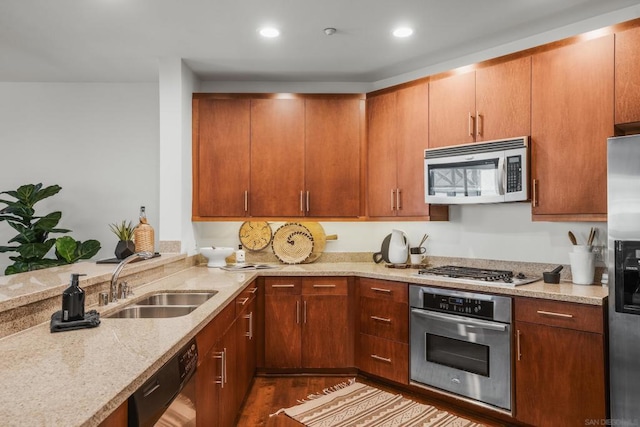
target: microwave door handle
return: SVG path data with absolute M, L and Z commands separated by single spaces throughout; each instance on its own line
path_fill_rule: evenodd
M 498 190 L 498 195 L 504 195 L 506 191 L 505 186 L 505 177 L 506 173 L 505 164 L 505 156 L 500 156 L 498 160 L 498 164 L 496 172 L 496 186 Z
M 412 313 L 420 316 L 455 324 L 484 329 L 499 331 L 505 331 L 507 327 L 505 324 L 485 321 L 458 316 L 426 311 L 419 309 L 411 309 Z

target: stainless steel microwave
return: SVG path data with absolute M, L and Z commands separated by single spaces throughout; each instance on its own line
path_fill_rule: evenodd
M 530 154 L 529 137 L 525 136 L 516 138 L 446 147 L 426 149 L 424 154 L 425 162 L 424 176 L 425 182 L 425 202 L 431 204 L 473 204 L 524 201 L 529 200 L 529 160 Z

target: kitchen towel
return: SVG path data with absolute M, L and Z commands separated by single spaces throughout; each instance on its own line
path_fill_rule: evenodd
M 77 329 L 97 327 L 100 323 L 100 314 L 95 310 L 91 310 L 85 313 L 84 319 L 72 321 L 62 321 L 62 311 L 60 310 L 54 313 L 51 317 L 50 328 L 51 333 Z

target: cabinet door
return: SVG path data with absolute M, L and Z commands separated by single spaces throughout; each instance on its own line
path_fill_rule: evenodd
M 531 131 L 531 56 L 518 59 L 476 70 L 476 141 L 484 141 L 530 135 Z
M 631 29 L 615 34 L 615 123 L 620 124 L 640 121 L 640 27 Z
M 305 177 L 308 196 L 307 215 L 317 217 L 357 217 L 360 213 L 360 140 L 362 116 L 361 109 L 362 100 L 356 99 L 332 98 L 334 99 L 307 99 L 305 107 Z
M 475 100 L 475 72 L 468 72 L 429 82 L 429 147 L 433 148 L 474 142 L 476 105 Z
M 613 91 L 614 81 L 613 34 L 533 55 L 532 61 L 532 165 L 534 184 L 532 208 L 535 219 L 555 219 L 545 217 L 555 215 L 564 216 L 564 220 L 605 220 L 607 204 L 606 154 L 606 139 L 613 134 Z
M 250 101 L 246 99 L 195 99 L 193 108 L 194 116 L 194 169 L 193 173 L 194 191 L 193 215 L 201 217 L 246 216 L 246 195 L 249 190 L 250 116 Z
M 353 356 L 349 350 L 354 347 L 348 343 L 352 340 L 349 329 L 348 312 L 348 297 L 335 295 L 304 295 L 303 300 L 303 328 L 302 363 L 303 367 L 324 368 L 336 368 L 352 366 Z
M 223 355 L 223 363 L 216 366 L 221 368 L 214 375 L 221 380 L 217 412 L 219 416 L 219 425 L 222 427 L 234 427 L 240 403 L 237 398 L 237 393 L 236 389 L 238 384 L 236 365 L 238 358 L 236 339 L 235 321 L 223 336 L 216 346 L 217 353 Z
M 593 333 L 522 322 L 516 322 L 516 339 L 519 344 L 515 370 L 516 383 L 516 416 L 519 421 L 535 426 L 584 425 L 587 420 L 601 420 L 606 418 L 606 396 L 604 346 L 602 335 Z
M 428 147 L 428 126 L 429 88 L 427 82 L 397 91 L 397 144 L 396 148 L 397 164 L 397 189 L 400 193 L 397 198 L 397 216 L 425 216 L 429 214 L 429 206 L 425 203 L 424 174 L 424 150 Z
M 396 173 L 396 149 L 397 127 L 396 93 L 392 92 L 367 99 L 368 153 L 368 216 L 379 217 L 395 216 L 395 212 L 397 180 Z
M 251 172 L 250 211 L 252 216 L 299 216 L 303 214 L 302 195 L 304 188 L 304 99 L 253 99 L 251 103 Z
M 301 359 L 301 301 L 299 295 L 265 295 L 265 306 L 264 310 L 265 324 L 265 365 L 269 368 L 297 368 L 302 366 Z

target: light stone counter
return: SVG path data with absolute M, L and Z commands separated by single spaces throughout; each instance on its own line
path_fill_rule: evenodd
M 182 317 L 162 319 L 112 319 L 103 317 L 100 326 L 96 328 L 50 334 L 48 321 L 0 340 L 0 419 L 3 426 L 95 426 L 117 408 L 165 362 L 193 337 L 249 284 L 258 276 L 357 276 L 493 293 L 542 298 L 596 305 L 602 305 L 608 290 L 600 286 L 549 285 L 539 282 L 515 288 L 503 285 L 467 285 L 428 280 L 417 276 L 415 269 L 393 269 L 371 263 L 347 262 L 280 266 L 276 269 L 234 273 L 203 267 L 191 267 L 135 288 L 136 298 L 150 292 L 165 290 L 218 290 L 217 294 L 190 314 Z M 135 301 L 131 299 L 99 308 L 102 314 L 108 314 L 120 306 Z M 110 274 L 112 266 L 106 268 Z

